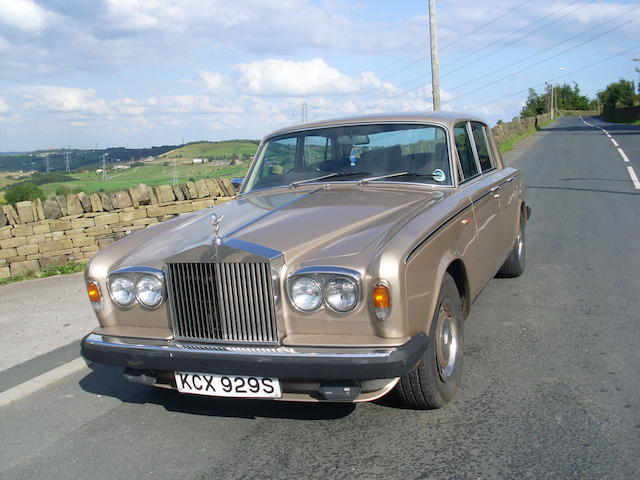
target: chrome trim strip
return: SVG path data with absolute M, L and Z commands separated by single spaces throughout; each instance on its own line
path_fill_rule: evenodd
M 329 274 L 344 275 L 353 277 L 359 281 L 361 278 L 361 274 L 355 270 L 342 267 L 328 266 L 322 266 L 316 267 L 312 266 L 310 267 L 305 267 L 296 271 L 289 276 L 290 277 L 301 275 L 317 273 L 318 274 Z
M 160 279 L 164 279 L 164 274 L 163 270 L 156 268 L 152 267 L 140 266 L 132 266 L 120 268 L 109 273 L 108 276 L 119 274 L 136 273 L 141 275 L 148 274 L 154 275 L 160 278 Z
M 436 234 L 456 217 L 464 211 L 472 206 L 472 203 L 470 203 L 454 213 L 446 219 L 432 231 L 425 236 L 424 238 L 417 242 L 415 246 L 405 255 L 403 262 L 406 264 L 411 258 L 415 253 L 418 250 L 432 237 Z
M 377 347 L 367 348 L 360 348 L 294 347 L 282 346 L 274 347 L 226 345 L 222 344 L 202 344 L 182 342 L 113 337 L 93 333 L 86 336 L 86 344 L 101 345 L 114 349 L 126 350 L 132 348 L 143 350 L 161 350 L 165 352 L 186 352 L 201 353 L 208 350 L 223 354 L 255 356 L 257 353 L 266 356 L 281 357 L 291 355 L 313 358 L 378 358 L 388 356 L 397 350 L 399 346 L 384 348 Z

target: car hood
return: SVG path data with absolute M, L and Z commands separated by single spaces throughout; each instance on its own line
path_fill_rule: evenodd
M 404 223 L 428 206 L 438 202 L 446 196 L 445 192 L 421 188 L 398 189 L 387 186 L 341 186 L 335 187 L 299 187 L 295 189 L 280 189 L 250 193 L 212 209 L 201 210 L 186 221 L 182 218 L 176 219 L 176 226 L 163 234 L 147 241 L 127 257 L 122 259 L 120 266 L 147 265 L 161 265 L 165 259 L 199 246 L 213 244 L 215 236 L 210 214 L 225 215 L 219 223 L 218 233 L 223 243 L 233 239 L 260 245 L 284 253 L 287 264 L 332 257 L 355 255 L 379 239 L 396 225 Z

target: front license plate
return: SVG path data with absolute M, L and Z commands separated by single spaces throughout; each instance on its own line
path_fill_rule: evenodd
M 278 378 L 269 377 L 230 375 L 222 375 L 199 373 L 175 372 L 175 378 L 178 391 L 184 393 L 188 393 L 211 396 L 232 397 L 271 398 L 277 398 L 281 397 L 281 390 Z

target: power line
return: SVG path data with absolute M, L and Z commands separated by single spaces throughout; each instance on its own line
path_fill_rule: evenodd
M 440 52 L 459 42 L 489 25 L 513 12 L 526 4 L 531 2 L 533 0 L 526 0 L 504 13 L 483 24 L 470 32 L 460 36 L 455 40 L 440 48 Z M 419 58 L 379 78 L 380 81 L 385 80 L 417 64 L 430 58 L 430 54 Z M 337 99 L 336 102 L 339 102 L 362 91 L 366 87 L 362 86 L 354 92 L 352 92 Z M 580 0 L 575 0 L 575 3 Z
M 445 77 L 478 62 L 483 59 L 514 44 L 531 35 L 549 26 L 586 7 L 589 3 L 585 3 L 577 8 L 549 22 L 534 30 L 523 35 L 518 38 L 499 47 L 469 62 L 464 65 L 443 74 L 443 77 Z M 449 67 L 465 57 L 462 57 L 442 68 Z
M 506 76 L 502 77 L 477 88 L 471 90 L 455 97 L 444 103 L 449 103 L 488 87 L 530 69 L 577 48 L 583 45 L 603 36 L 612 31 L 620 28 L 634 22 L 634 18 L 625 22 L 617 26 L 603 32 L 597 35 L 548 57 Z
M 518 39 L 511 42 L 468 64 L 467 66 L 500 50 L 509 46 L 527 36 L 537 32 L 547 27 L 586 6 L 585 4 L 552 21 L 547 23 L 523 36 Z M 514 35 L 513 32 L 477 50 L 455 60 L 449 64 L 442 67 L 445 69 L 463 59 L 475 54 L 500 42 Z M 541 22 L 546 19 L 552 17 L 557 13 L 570 7 L 579 2 L 581 0 L 575 0 L 567 6 L 560 7 L 549 14 L 544 16 L 524 27 L 526 29 Z M 399 86 L 407 85 L 416 81 L 425 79 L 428 74 L 424 73 L 398 85 Z M 385 99 L 393 99 L 422 88 L 423 84 L 394 96 L 390 97 L 386 96 Z M 363 99 L 365 101 L 385 94 L 377 93 Z M 452 72 L 444 73 L 443 77 Z M 342 97 L 338 102 L 347 97 Z M 427 56 L 421 59 L 428 58 Z M 459 69 L 453 70 L 458 71 Z M 388 77 L 383 77 L 383 79 Z
M 628 54 L 630 52 L 640 48 L 640 44 L 637 45 L 612 56 L 610 56 L 582 67 L 557 77 L 556 80 L 574 75 L 579 72 L 605 62 L 617 57 Z M 466 108 L 467 111 L 476 110 L 503 100 L 520 94 L 528 91 L 529 89 L 541 86 L 548 82 L 543 81 L 513 93 L 503 96 L 478 106 Z
M 572 40 L 596 29 L 613 21 L 637 11 L 639 9 L 634 9 L 612 18 L 584 31 L 550 47 L 550 48 L 529 56 L 523 58 L 498 69 L 493 70 L 488 73 L 472 79 L 449 89 L 450 90 L 455 90 L 490 76 L 506 69 L 512 67 L 535 57 L 541 55 L 547 51 L 560 46 Z
M 487 26 L 506 16 L 525 5 L 525 4 L 530 3 L 531 0 L 526 0 L 506 12 L 483 24 L 478 27 L 470 32 L 469 32 L 464 35 L 459 37 L 455 40 L 447 44 L 441 48 L 441 51 L 454 45 L 464 39 L 477 32 L 481 30 Z
M 532 68 L 590 42 L 626 25 L 636 20 L 632 19 L 617 26 L 603 32 L 597 35 L 575 45 L 543 59 L 518 71 L 490 82 L 479 87 L 457 96 L 444 102 L 446 104 L 495 84 L 509 78 L 513 75 L 521 73 Z M 421 83 L 420 85 L 390 97 L 386 97 L 383 99 L 388 100 L 398 98 L 424 87 Z M 532 56 L 533 57 L 545 52 L 544 51 Z M 368 99 L 376 97 L 377 95 L 368 98 Z M 626 12 L 627 15 L 635 10 L 631 12 Z M 406 83 L 414 81 L 414 79 Z M 583 32 L 581 35 L 587 32 Z

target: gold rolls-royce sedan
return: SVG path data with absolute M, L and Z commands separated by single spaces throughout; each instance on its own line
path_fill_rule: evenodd
M 228 203 L 172 219 L 125 238 L 99 252 L 86 267 L 88 293 L 100 325 L 82 341 L 82 354 L 87 361 L 122 366 L 128 381 L 170 388 L 189 394 L 301 401 L 361 402 L 376 399 L 395 389 L 402 402 L 413 408 L 439 408 L 452 399 L 462 379 L 464 323 L 475 297 L 493 276 L 520 276 L 525 266 L 525 225 L 531 210 L 525 205 L 523 178 L 518 170 L 504 166 L 490 130 L 482 120 L 458 112 L 355 117 L 305 124 L 276 131 L 263 139 L 236 199 Z

